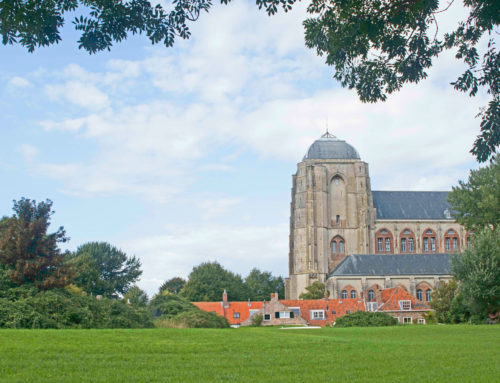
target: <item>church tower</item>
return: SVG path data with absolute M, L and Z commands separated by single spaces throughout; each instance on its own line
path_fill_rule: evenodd
M 370 228 L 374 227 L 375 220 L 368 168 L 368 164 L 362 161 L 356 149 L 347 143 L 327 132 L 311 145 L 302 161 L 298 164 L 296 173 L 292 179 L 290 230 L 289 276 L 286 280 L 285 294 L 287 299 L 297 299 L 306 287 L 317 281 L 325 283 L 328 273 L 348 254 L 362 254 L 374 251 L 370 247 Z

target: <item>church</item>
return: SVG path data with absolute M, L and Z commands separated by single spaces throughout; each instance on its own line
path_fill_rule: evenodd
M 289 277 L 285 279 L 285 299 L 297 299 L 306 287 L 317 281 L 325 284 L 330 297 L 336 299 L 363 299 L 368 302 L 376 300 L 376 294 L 383 290 L 401 286 L 419 301 L 426 302 L 431 301 L 431 292 L 440 282 L 451 278 L 450 262 L 452 254 L 470 245 L 470 234 L 452 218 L 447 200 L 448 192 L 418 191 L 376 191 L 371 189 L 368 163 L 362 161 L 356 149 L 346 142 L 327 132 L 310 146 L 302 161 L 298 164 L 296 174 L 292 176 L 292 191 L 289 246 Z

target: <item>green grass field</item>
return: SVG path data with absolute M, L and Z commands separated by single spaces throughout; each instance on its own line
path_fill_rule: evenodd
M 418 326 L 414 325 L 383 328 L 362 328 L 306 330 L 281 330 L 277 328 L 247 328 L 218 330 L 198 329 L 100 330 L 0 330 L 0 382 L 183 382 L 228 381 L 235 382 L 408 382 L 500 382 L 500 326 Z

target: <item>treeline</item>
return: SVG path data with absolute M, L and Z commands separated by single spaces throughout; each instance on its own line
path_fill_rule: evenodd
M 48 232 L 51 217 L 53 213 L 51 200 L 39 202 L 23 198 L 14 202 L 14 214 L 10 217 L 3 217 L 0 221 L 0 327 L 17 328 L 135 328 L 159 326 L 182 327 L 227 327 L 229 323 L 224 318 L 203 311 L 192 305 L 190 301 L 222 300 L 222 292 L 226 289 L 231 300 L 253 300 L 268 299 L 271 292 L 277 292 L 283 296 L 284 288 L 283 279 L 255 269 L 245 278 L 226 270 L 216 262 L 202 264 L 194 268 L 187 281 L 179 277 L 168 280 L 161 286 L 157 294 L 150 300 L 145 292 L 135 285 L 142 273 L 140 260 L 105 242 L 93 242 L 84 244 L 72 252 L 60 250 L 59 244 L 69 240 L 63 227 L 52 233 Z

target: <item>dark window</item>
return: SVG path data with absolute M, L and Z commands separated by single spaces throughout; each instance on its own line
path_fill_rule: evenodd
M 265 314 L 264 316 L 264 320 L 270 320 L 270 314 Z
M 279 312 L 275 312 L 275 318 L 279 318 L 280 316 Z
M 389 253 L 390 253 L 391 249 L 390 242 L 390 238 L 385 238 L 385 251 Z
M 240 313 L 238 312 L 234 312 L 233 314 L 233 318 L 235 319 L 239 319 L 240 317 Z
M 342 241 L 340 242 L 339 243 L 339 251 L 342 255 L 344 252 L 344 242 Z
M 292 310 L 290 313 L 290 318 L 294 318 L 294 313 Z
M 453 239 L 453 250 L 455 250 L 455 252 L 458 248 L 458 240 L 455 236 Z
M 451 248 L 450 243 L 450 238 L 446 238 L 445 241 L 445 245 L 446 251 L 450 251 Z
M 413 238 L 409 238 L 408 241 L 408 248 L 410 253 L 414 251 L 414 247 Z
M 337 244 L 334 240 L 332 243 L 332 253 L 335 253 L 333 254 L 337 253 Z
M 356 291 L 355 290 L 351 290 L 350 295 L 352 299 L 355 299 L 357 294 L 356 295 Z
M 343 299 L 347 299 L 347 292 L 346 290 L 342 290 L 341 294 L 342 298 Z
M 427 289 L 426 292 L 426 301 L 430 302 L 431 300 L 431 289 Z
M 350 310 L 346 310 L 346 314 L 350 314 Z
M 431 242 L 431 251 L 433 252 L 437 251 L 436 250 L 435 238 L 433 237 L 430 238 Z
M 336 215 L 336 224 L 338 225 L 340 222 L 340 216 L 338 215 Z
M 406 238 L 402 238 L 401 241 L 401 252 L 405 252 L 407 251 L 406 248 Z
M 382 238 L 378 238 L 377 240 L 378 244 L 378 251 L 381 252 L 383 251 L 383 240 Z
M 374 299 L 374 292 L 373 290 L 369 290 L 368 295 L 368 299 L 369 301 L 373 301 Z
M 423 239 L 424 245 L 424 252 L 428 252 L 429 251 L 428 244 L 428 239 L 426 238 Z
M 418 289 L 417 292 L 417 299 L 421 301 L 423 300 L 423 293 L 421 289 Z

